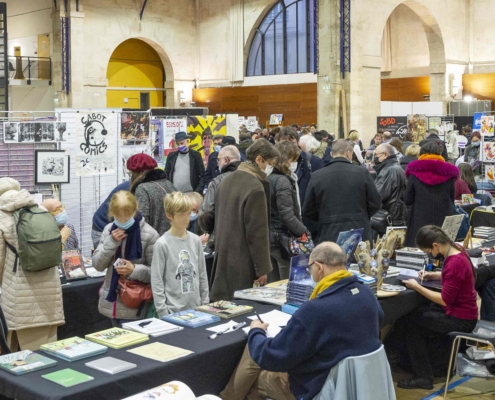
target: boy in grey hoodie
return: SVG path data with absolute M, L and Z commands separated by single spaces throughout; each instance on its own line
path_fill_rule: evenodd
M 199 237 L 187 230 L 192 210 L 192 202 L 188 196 L 180 192 L 175 192 L 165 197 L 164 204 L 166 215 L 171 223 L 171 228 L 161 236 L 155 244 L 151 269 L 151 282 L 155 307 L 160 318 L 166 315 L 209 303 L 209 292 L 207 275 L 202 243 Z

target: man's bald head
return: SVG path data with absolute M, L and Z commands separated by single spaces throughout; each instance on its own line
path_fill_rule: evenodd
M 232 145 L 230 145 L 222 148 L 218 156 L 220 158 L 224 157 L 228 157 L 229 158 L 231 162 L 238 161 L 240 161 L 241 157 L 240 158 L 240 153 L 236 146 Z
M 392 134 L 388 131 L 384 131 L 386 132 L 383 132 L 383 137 L 385 141 L 387 141 L 391 139 L 392 138 Z
M 47 211 L 51 213 L 52 212 L 56 211 L 58 208 L 62 206 L 62 204 L 59 200 L 52 198 L 46 200 L 41 203 L 41 206 L 45 207 Z
M 326 267 L 332 269 L 345 269 L 346 267 L 347 255 L 343 251 L 341 247 L 335 243 L 327 241 L 322 243 L 315 247 L 311 254 L 310 259 L 310 263 L 317 261 L 322 264 Z
M 389 156 L 395 154 L 394 147 L 387 143 L 383 143 L 378 146 L 375 151 L 375 154 L 387 154 L 387 156 Z

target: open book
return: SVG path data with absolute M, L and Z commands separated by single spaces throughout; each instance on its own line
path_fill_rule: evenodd
M 196 397 L 190 388 L 184 383 L 177 381 L 173 381 L 127 398 L 123 400 L 148 400 L 152 399 L 167 400 L 222 400 L 218 397 L 213 395 L 205 395 L 198 397 Z

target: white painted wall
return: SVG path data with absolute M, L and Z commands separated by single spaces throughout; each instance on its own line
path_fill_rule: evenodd
M 4 0 L 7 4 L 7 24 L 9 39 L 15 39 L 24 38 L 41 34 L 47 34 L 52 32 L 52 23 L 51 18 L 52 6 L 53 0 Z

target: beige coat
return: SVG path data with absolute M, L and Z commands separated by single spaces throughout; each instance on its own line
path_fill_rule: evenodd
M 115 261 L 115 253 L 122 242 L 116 242 L 111 235 L 110 232 L 113 223 L 109 223 L 103 230 L 99 245 L 93 254 L 92 263 L 93 267 L 99 271 L 107 270 L 104 283 L 100 291 L 100 297 L 98 309 L 101 314 L 109 318 L 126 319 L 142 319 L 146 313 L 147 307 L 143 309 L 140 315 L 137 315 L 138 309 L 131 309 L 122 304 L 118 295 L 114 310 L 114 303 L 106 300 L 110 288 L 110 284 L 113 272 L 113 264 Z M 137 260 L 130 260 L 136 267 L 128 279 L 135 280 L 146 283 L 150 283 L 150 275 L 153 252 L 153 247 L 159 236 L 157 232 L 151 226 L 147 224 L 143 218 L 140 223 L 142 248 L 143 250 L 142 258 Z M 123 247 L 125 248 L 126 239 L 122 243 Z
M 9 190 L 0 196 L 0 274 L 2 291 L 0 302 L 2 308 L 10 330 L 19 330 L 30 328 L 46 326 L 61 325 L 65 323 L 64 316 L 61 284 L 57 267 L 37 272 L 30 272 L 24 271 L 19 261 L 16 273 L 14 270 L 15 255 L 6 246 L 6 241 L 18 248 L 17 235 L 12 212 L 23 207 L 36 205 L 33 197 L 25 190 Z

